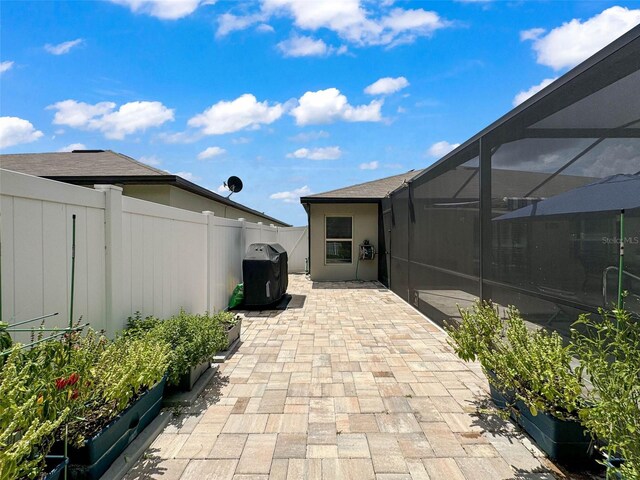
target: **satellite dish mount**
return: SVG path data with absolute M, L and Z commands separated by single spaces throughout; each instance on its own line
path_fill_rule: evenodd
M 233 193 L 237 193 L 241 191 L 243 187 L 243 185 L 242 181 L 239 177 L 235 176 L 230 176 L 226 182 L 223 182 L 224 186 L 228 188 L 231 193 L 225 198 L 229 198 Z

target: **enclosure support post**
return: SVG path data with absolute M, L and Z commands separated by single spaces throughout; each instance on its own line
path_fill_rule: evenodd
M 124 315 L 127 313 L 122 311 L 122 279 L 123 275 L 122 256 L 122 188 L 112 185 L 95 185 L 93 189 L 104 192 L 105 196 L 105 305 L 106 312 L 105 327 L 108 335 L 112 336 L 124 327 Z
M 483 301 L 490 301 L 492 297 L 491 287 L 483 283 L 490 269 L 492 258 L 492 242 L 491 219 L 492 215 L 491 168 L 491 147 L 486 138 L 482 136 L 479 141 L 480 205 L 480 235 L 479 242 L 480 258 L 479 266 L 480 288 L 480 299 Z

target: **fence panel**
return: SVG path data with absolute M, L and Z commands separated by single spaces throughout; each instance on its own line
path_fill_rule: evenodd
M 308 227 L 279 227 L 277 234 L 277 242 L 284 247 L 288 254 L 288 263 L 289 273 L 305 273 L 306 261 L 308 257 Z
M 207 253 L 207 228 L 206 219 L 203 215 L 128 197 L 123 197 L 122 229 L 123 241 L 122 247 L 123 303 L 121 311 L 124 318 L 139 310 L 144 315 L 153 315 L 163 318 L 176 314 L 182 308 L 188 311 L 199 312 L 206 310 L 207 304 L 207 268 L 205 260 Z
M 94 328 L 103 329 L 111 336 L 125 326 L 126 318 L 136 312 L 166 318 L 182 309 L 193 312 L 224 309 L 235 286 L 242 281 L 242 259 L 249 244 L 259 242 L 279 242 L 289 253 L 289 272 L 303 272 L 308 254 L 308 233 L 306 227 L 282 228 L 217 217 L 210 212 L 198 213 L 123 196 L 120 188 L 108 185 L 96 186 L 96 190 L 3 170 L 0 176 L 1 306 L 2 320 L 11 323 L 55 312 L 60 315 L 46 320 L 46 327 L 66 326 L 69 318 L 72 215 L 76 215 L 76 273 L 74 307 L 74 320 L 80 317 Z M 15 339 L 22 342 L 29 341 L 30 333 L 16 334 Z
M 3 170 L 0 179 L 0 240 L 2 248 L 0 252 L 1 276 L 2 321 L 13 323 L 48 314 L 58 312 L 57 316 L 46 319 L 45 324 L 47 328 L 64 327 L 68 325 L 71 288 L 70 279 L 72 228 L 72 215 L 76 214 L 76 252 L 74 320 L 82 317 L 83 322 L 89 322 L 94 328 L 102 329 L 107 327 L 105 319 L 104 278 L 105 267 L 104 202 L 103 194 L 89 189 Z M 13 333 L 14 340 L 25 343 L 30 340 L 30 333 Z M 35 322 L 24 327 L 37 327 L 41 322 Z M 73 198 L 74 204 L 68 203 Z
M 208 308 L 213 311 L 217 311 L 226 307 L 230 296 L 235 286 L 242 281 L 242 260 L 244 256 L 243 239 L 243 222 L 234 220 L 217 217 L 209 215 L 209 249 L 208 258 L 209 280 L 209 293 Z

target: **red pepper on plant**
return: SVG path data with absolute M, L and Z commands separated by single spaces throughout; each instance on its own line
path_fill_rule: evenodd
M 73 372 L 69 377 L 67 381 L 67 385 L 71 386 L 76 384 L 78 382 L 79 378 L 79 377 L 78 373 Z
M 59 378 L 55 380 L 55 385 L 58 390 L 60 390 L 64 389 L 67 385 L 67 379 L 63 378 Z

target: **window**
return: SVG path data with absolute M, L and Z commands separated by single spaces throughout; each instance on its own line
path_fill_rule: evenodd
M 348 264 L 352 263 L 352 217 L 346 217 L 325 217 L 325 264 Z

